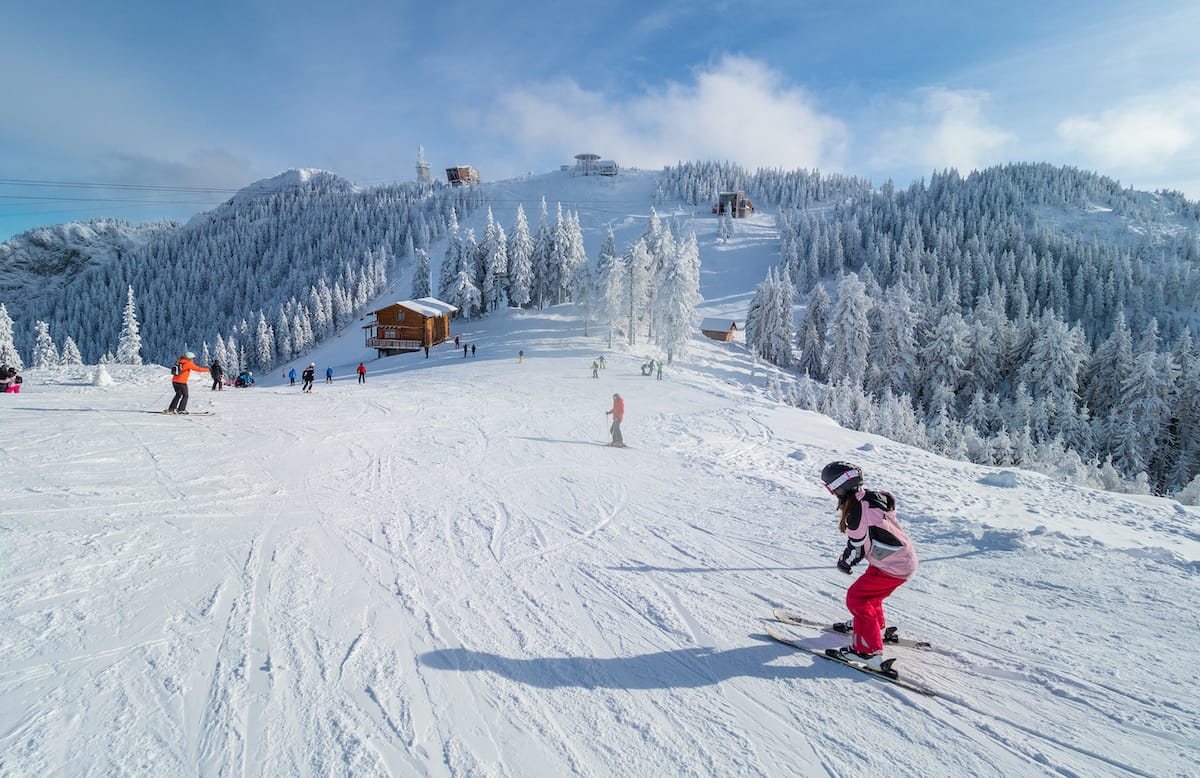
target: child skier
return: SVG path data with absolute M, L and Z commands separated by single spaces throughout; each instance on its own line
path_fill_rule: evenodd
M 884 662 L 882 631 L 886 627 L 882 602 L 916 571 L 918 560 L 912 544 L 896 520 L 896 500 L 891 493 L 864 489 L 862 468 L 849 463 L 839 461 L 830 463 L 821 470 L 821 479 L 827 490 L 837 498 L 840 518 L 839 531 L 847 535 L 847 545 L 837 561 L 838 570 L 849 575 L 853 566 L 865 558 L 869 568 L 847 589 L 846 604 L 853 617 L 843 630 L 854 634 L 854 643 L 840 650 L 842 656 L 880 670 Z

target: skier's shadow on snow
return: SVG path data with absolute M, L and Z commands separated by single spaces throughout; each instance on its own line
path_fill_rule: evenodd
M 742 572 L 769 571 L 825 571 L 829 570 L 829 565 L 803 566 L 761 566 L 739 567 L 662 567 L 646 565 L 624 565 L 622 566 L 613 566 L 607 569 L 623 572 L 651 572 L 684 574 L 707 573 Z
M 542 437 L 514 436 L 518 439 L 522 439 L 539 442 L 554 443 L 565 443 L 585 445 L 608 445 L 603 443 L 597 443 L 596 441 L 555 439 Z
M 529 686 L 542 688 L 625 689 L 660 689 L 705 687 L 736 677 L 749 677 L 773 680 L 811 678 L 818 677 L 807 660 L 800 665 L 791 662 L 775 665 L 770 664 L 784 657 L 797 657 L 797 649 L 779 643 L 764 635 L 751 635 L 763 643 L 721 651 L 702 647 L 687 648 L 629 657 L 600 658 L 582 657 L 516 658 L 459 648 L 437 650 L 420 655 L 419 662 L 428 668 L 459 672 L 489 672 Z

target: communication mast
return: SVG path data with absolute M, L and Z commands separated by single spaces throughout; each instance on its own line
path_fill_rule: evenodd
M 422 184 L 427 184 L 431 183 L 431 165 L 425 161 L 423 145 L 418 147 L 418 156 L 416 166 L 418 182 Z

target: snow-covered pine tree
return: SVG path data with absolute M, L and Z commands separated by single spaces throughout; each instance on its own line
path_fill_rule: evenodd
M 541 201 L 539 223 L 533 241 L 533 248 L 531 258 L 533 284 L 531 289 L 532 297 L 539 309 L 544 307 L 550 300 L 551 291 L 554 287 L 555 260 L 554 231 L 549 221 L 548 207 L 544 196 Z
M 595 316 L 600 323 L 608 327 L 608 345 L 611 350 L 613 332 L 622 315 L 622 304 L 625 273 L 621 258 L 617 256 L 615 236 L 610 225 L 598 258 L 593 281 L 596 291 L 596 307 Z
M 424 248 L 417 248 L 415 252 L 411 292 L 411 299 L 417 299 L 432 295 L 431 276 L 431 262 L 429 254 Z
M 472 276 L 464 271 L 460 271 L 448 291 L 448 297 L 444 300 L 458 308 L 458 315 L 466 319 L 473 318 L 479 314 L 481 303 L 479 290 L 475 287 Z
M 663 279 L 656 298 L 658 328 L 657 333 L 659 345 L 667 351 L 668 365 L 677 356 L 685 355 L 694 332 L 696 316 L 694 311 L 703 298 L 700 293 L 700 255 L 695 233 L 691 233 L 683 242 L 671 241 L 672 247 L 671 255 L 666 258 L 662 273 Z
M 631 247 L 622 260 L 624 275 L 621 304 L 627 329 L 627 338 L 629 345 L 635 345 L 637 328 L 647 315 L 644 305 L 650 280 L 649 273 L 650 256 L 643 241 L 639 239 Z
M 120 364 L 137 365 L 142 364 L 141 352 L 141 340 L 136 312 L 133 289 L 131 284 L 127 290 L 127 299 L 122 318 L 122 328 L 118 342 L 117 359 Z
M 803 375 L 817 381 L 824 381 L 826 377 L 825 356 L 827 330 L 831 303 L 823 285 L 817 284 L 809 294 L 807 305 L 799 326 L 797 338 L 798 360 L 795 368 Z
M 506 290 L 509 303 L 516 306 L 526 306 L 532 298 L 534 285 L 532 265 L 534 246 L 523 205 L 518 204 L 516 219 L 508 243 L 508 261 L 509 265 Z
M 38 320 L 34 325 L 35 337 L 32 366 L 40 369 L 54 367 L 60 364 L 59 352 L 51 337 L 48 323 Z
M 23 363 L 14 343 L 13 321 L 10 316 L 5 305 L 0 302 L 0 364 L 15 367 L 19 370 L 23 368 Z
M 793 338 L 793 301 L 794 289 L 791 284 L 780 279 L 777 268 L 773 267 L 768 270 L 767 278 L 758 285 L 748 311 L 746 322 L 746 343 L 751 350 L 766 361 L 782 367 L 789 367 L 793 361 L 791 345 Z
M 857 274 L 851 273 L 841 276 L 827 334 L 826 363 L 827 374 L 832 382 L 847 377 L 855 386 L 861 386 L 865 377 L 870 339 L 868 316 L 871 303 Z
M 81 366 L 83 362 L 81 353 L 75 341 L 70 335 L 65 338 L 60 358 L 62 365 L 69 366 Z
M 564 300 L 573 299 L 573 287 L 577 272 L 584 272 L 587 261 L 582 229 L 577 212 L 567 212 L 564 233 L 565 243 L 563 249 L 563 263 L 562 293 Z
M 254 366 L 261 368 L 268 368 L 274 363 L 275 355 L 274 332 L 266 320 L 265 314 L 260 310 L 254 340 Z
M 451 206 L 447 228 L 448 240 L 438 280 L 438 298 L 449 302 L 450 288 L 457 283 L 457 275 L 460 269 L 463 247 L 455 209 Z
M 504 280 L 508 272 L 507 237 L 504 228 L 497 223 L 492 248 L 486 259 L 485 286 L 482 292 L 485 310 L 495 311 L 499 308 L 503 297 L 504 289 Z

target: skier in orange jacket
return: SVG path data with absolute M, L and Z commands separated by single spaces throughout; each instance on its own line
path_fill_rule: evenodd
M 200 366 L 194 363 L 195 355 L 192 351 L 187 351 L 180 357 L 172 370 L 172 384 L 175 394 L 168 408 L 164 413 L 173 414 L 187 414 L 186 408 L 189 394 L 188 383 L 191 371 L 210 373 L 209 369 Z

